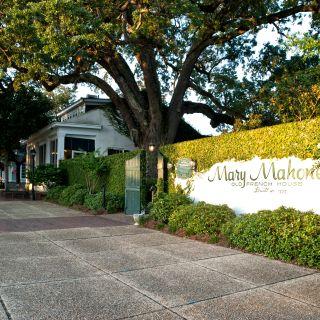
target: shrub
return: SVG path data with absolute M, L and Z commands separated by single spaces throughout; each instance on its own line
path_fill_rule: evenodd
M 176 193 L 167 194 L 163 193 L 159 193 L 157 197 L 155 199 L 151 206 L 150 213 L 151 218 L 157 221 L 164 223 L 168 223 L 169 219 L 169 218 L 173 212 L 178 207 L 182 205 L 191 204 L 192 202 L 190 198 L 185 195 Z
M 183 205 L 176 208 L 170 217 L 168 223 L 169 229 L 171 232 L 175 232 L 180 229 L 184 229 L 188 223 L 194 213 L 194 206 L 193 204 L 189 204 L 187 205 Z
M 124 207 L 124 204 L 125 200 L 123 195 L 116 194 L 110 193 L 106 193 L 106 209 L 108 213 L 115 213 L 121 211 L 123 211 Z
M 74 184 L 76 185 L 72 185 L 65 188 L 64 189 L 61 194 L 59 198 L 59 203 L 63 205 L 69 206 L 73 204 L 72 201 L 72 199 L 77 191 L 79 190 L 83 190 L 84 188 L 83 186 L 79 184 Z
M 81 188 L 83 189 L 77 189 L 73 195 L 72 194 L 69 200 L 69 205 L 83 205 L 84 203 L 85 196 L 89 193 L 88 192 L 86 188 Z
M 46 198 L 47 200 L 58 201 L 61 195 L 61 194 L 66 187 L 61 186 L 58 186 L 51 188 L 47 191 Z
M 55 167 L 51 164 L 48 164 L 44 165 L 40 165 L 35 168 L 35 171 L 32 175 L 32 171 L 28 171 L 28 176 L 31 182 L 35 183 L 35 185 L 40 185 L 44 186 L 49 189 L 56 186 L 64 184 L 66 179 L 66 172 L 64 169 Z
M 94 211 L 99 211 L 97 210 L 102 209 L 102 196 L 103 198 L 102 192 L 98 192 L 100 193 L 92 194 L 87 194 L 85 197 L 84 201 L 84 205 L 88 208 Z
M 221 230 L 222 225 L 231 220 L 235 218 L 235 212 L 226 205 L 213 205 L 202 202 L 199 203 L 188 205 L 178 207 L 173 213 L 169 219 L 169 227 L 171 231 L 176 231 L 179 229 L 184 229 L 188 235 L 202 235 L 206 234 L 210 235 L 214 235 Z
M 92 154 L 87 156 L 79 157 L 73 159 L 65 160 L 60 163 L 60 167 L 66 169 L 68 183 L 69 185 L 80 183 L 86 187 L 89 180 L 90 183 L 90 172 L 94 171 L 100 173 L 100 168 L 106 169 L 105 175 L 101 179 L 101 174 L 99 174 L 99 178 L 93 177 L 98 183 L 93 187 L 94 191 L 101 190 L 103 184 L 106 184 L 107 191 L 116 194 L 124 194 L 125 186 L 125 162 L 141 152 L 137 149 L 136 151 L 121 153 L 94 159 L 92 158 Z
M 124 208 L 124 197 L 121 195 L 114 194 L 110 193 L 106 193 L 106 209 L 108 213 L 115 213 L 123 210 Z M 87 194 L 85 197 L 84 201 L 84 205 L 88 208 L 92 210 L 97 211 L 103 208 L 103 194 L 104 193 L 101 192 L 94 194 Z
M 224 226 L 222 231 L 227 238 L 231 245 L 244 249 L 250 252 L 261 253 L 269 257 L 289 261 L 293 261 L 311 267 L 320 267 L 320 216 L 310 212 L 301 212 L 297 210 L 283 207 L 273 211 L 264 210 L 254 214 L 249 214 L 238 217 Z

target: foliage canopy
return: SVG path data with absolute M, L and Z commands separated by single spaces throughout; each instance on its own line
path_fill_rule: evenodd
M 74 84 L 83 82 L 96 86 L 109 96 L 115 106 L 115 112 L 121 115 L 136 145 L 146 148 L 150 142 L 159 145 L 173 142 L 183 115 L 190 113 L 202 113 L 209 117 L 213 127 L 223 124 L 234 124 L 235 119 L 243 119 L 256 107 L 250 94 L 252 84 L 238 81 L 236 73 L 237 66 L 246 59 L 254 56 L 255 36 L 259 30 L 269 24 L 273 24 L 281 34 L 290 18 L 302 19 L 305 13 L 312 13 L 316 22 L 319 14 L 319 3 L 315 0 L 257 0 L 253 1 L 227 0 L 198 1 L 194 0 L 107 0 L 9 0 L 0 2 L 0 64 L 5 68 L 15 68 L 18 81 L 38 80 L 47 90 L 52 90 L 62 84 Z M 190 92 L 196 93 L 199 103 L 190 99 Z

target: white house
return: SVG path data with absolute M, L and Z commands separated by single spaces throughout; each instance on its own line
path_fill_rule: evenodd
M 101 155 L 107 155 L 134 150 L 135 147 L 131 139 L 117 132 L 111 124 L 101 107 L 105 106 L 112 103 L 107 99 L 101 99 L 95 96 L 90 95 L 77 101 L 70 106 L 66 108 L 57 115 L 60 121 L 52 123 L 30 136 L 27 142 L 27 165 L 31 165 L 30 150 L 34 148 L 36 150 L 35 165 L 46 164 L 51 164 L 58 166 L 60 160 L 73 158 L 78 155 L 86 152 L 99 151 Z

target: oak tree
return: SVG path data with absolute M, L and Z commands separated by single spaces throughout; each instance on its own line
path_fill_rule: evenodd
M 38 89 L 34 87 L 21 86 L 18 88 L 14 88 L 14 82 L 10 77 L 6 76 L 0 79 L 0 126 L 1 130 L 0 139 L 0 159 L 4 165 L 6 184 L 5 182 L 6 189 L 8 186 L 8 162 L 16 162 L 18 168 L 23 161 L 23 157 L 21 159 L 15 154 L 14 150 L 19 150 L 23 156 L 24 150 L 20 140 L 26 139 L 34 132 L 44 127 L 51 122 L 53 105 L 49 98 Z M 20 174 L 19 176 L 19 169 L 17 172 L 18 182 Z
M 213 127 L 223 124 L 233 125 L 236 119 L 244 118 L 241 101 L 248 94 L 236 85 L 236 68 L 243 59 L 254 55 L 255 36 L 260 29 L 272 24 L 279 30 L 293 19 L 303 19 L 305 12 L 317 16 L 320 11 L 319 0 L 246 0 L 94 0 L 1 0 L 0 5 L 0 62 L 3 68 L 13 68 L 19 72 L 18 79 L 23 82 L 32 79 L 38 81 L 48 90 L 52 90 L 63 84 L 88 83 L 102 90 L 112 101 L 115 109 L 124 120 L 131 137 L 137 146 L 146 148 L 151 142 L 157 146 L 174 141 L 182 118 L 185 114 L 202 113 L 210 118 Z M 189 96 L 192 92 L 198 97 L 196 101 Z M 232 107 L 238 102 L 238 108 Z

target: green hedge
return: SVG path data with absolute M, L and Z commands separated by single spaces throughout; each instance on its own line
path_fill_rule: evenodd
M 102 196 L 102 192 L 100 192 L 96 194 L 87 194 L 85 197 L 84 202 L 84 206 L 94 211 L 98 211 L 98 210 L 102 209 L 102 203 L 103 199 Z
M 58 200 L 59 203 L 63 205 L 70 206 L 74 204 L 81 204 L 81 198 L 83 203 L 83 195 L 79 200 L 78 192 L 83 192 L 84 189 L 82 185 L 80 184 L 74 184 L 67 187 L 62 191 Z
M 199 202 L 199 203 L 180 206 L 173 212 L 169 219 L 169 227 L 170 231 L 175 232 L 180 229 L 185 230 L 187 235 L 204 235 L 217 236 L 217 233 L 221 231 L 222 225 L 236 217 L 235 212 L 226 205 L 214 205 L 208 204 L 204 202 Z
M 227 238 L 230 244 L 236 247 L 244 249 L 249 252 L 260 253 L 272 258 L 288 261 L 294 261 L 305 266 L 320 268 L 320 216 L 311 212 L 303 212 L 293 209 L 282 207 L 274 211 L 264 210 L 257 213 L 240 216 L 223 226 L 222 232 Z
M 167 224 L 171 215 L 179 206 L 184 205 L 191 204 L 192 200 L 184 194 L 176 193 L 167 194 L 165 193 L 159 193 L 152 203 L 150 210 L 150 218 L 159 222 Z
M 229 160 L 249 160 L 257 156 L 264 158 L 281 158 L 291 156 L 295 156 L 302 159 L 313 158 L 320 153 L 317 146 L 320 142 L 320 117 L 315 119 L 297 122 L 283 124 L 251 130 L 224 134 L 217 136 L 190 141 L 164 146 L 160 150 L 169 163 L 176 164 L 180 158 L 190 158 L 197 163 L 197 171 L 204 171 L 209 169 L 213 164 Z M 175 192 L 173 181 L 173 176 L 169 175 L 168 187 L 170 192 Z
M 177 164 L 178 159 L 186 157 L 194 160 L 197 164 L 197 170 L 201 171 L 209 169 L 213 164 L 233 159 L 238 160 L 249 160 L 256 156 L 263 158 L 279 158 L 291 156 L 296 156 L 303 159 L 314 157 L 319 151 L 317 146 L 320 142 L 320 118 L 315 119 L 272 126 L 258 129 L 227 134 L 169 145 L 161 147 L 160 150 L 169 163 Z M 107 178 L 105 179 L 108 192 L 124 195 L 125 181 L 125 161 L 132 158 L 137 155 L 139 151 L 132 152 L 103 157 L 103 162 L 107 167 Z M 85 179 L 77 158 L 70 160 L 66 160 L 61 163 L 61 168 L 66 169 L 68 180 L 68 184 L 80 184 L 85 185 Z M 174 190 L 171 180 L 169 186 L 169 191 Z
M 58 186 L 48 189 L 46 196 L 47 201 L 48 200 L 51 200 L 57 202 L 58 202 L 60 197 L 62 193 L 66 187 L 64 186 Z
M 290 123 L 267 127 L 246 131 L 224 134 L 217 136 L 179 143 L 162 147 L 161 151 L 167 158 L 169 162 L 176 163 L 178 159 L 187 157 L 196 161 L 198 171 L 209 169 L 215 163 L 233 159 L 238 160 L 247 160 L 251 159 L 255 156 L 259 156 L 262 158 L 279 158 L 291 156 L 296 156 L 303 159 L 315 156 L 318 150 L 317 146 L 320 142 L 320 118 L 315 119 L 299 122 Z
M 106 166 L 107 170 L 106 178 L 103 180 L 106 184 L 106 191 L 115 194 L 124 195 L 125 185 L 125 162 L 130 159 L 137 155 L 140 151 L 133 151 L 131 152 L 102 157 L 102 163 Z M 79 164 L 80 158 L 74 158 L 76 159 L 66 160 L 61 162 L 61 168 L 66 169 L 68 185 L 79 184 L 86 186 L 85 176 Z M 96 192 L 100 191 L 102 187 L 102 182 L 97 187 Z

